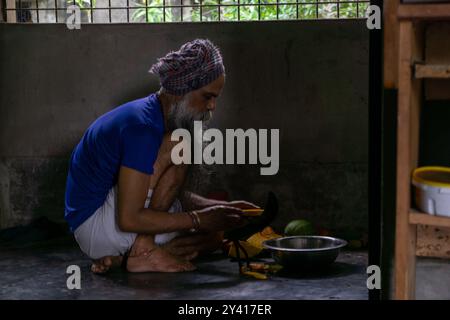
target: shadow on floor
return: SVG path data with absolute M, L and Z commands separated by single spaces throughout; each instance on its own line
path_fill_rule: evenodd
M 300 271 L 286 270 L 282 270 L 276 275 L 284 278 L 301 279 L 324 279 L 331 278 L 344 277 L 353 274 L 364 272 L 364 266 L 358 265 L 342 262 L 335 262 L 328 267 L 323 269 L 315 270 L 306 270 Z

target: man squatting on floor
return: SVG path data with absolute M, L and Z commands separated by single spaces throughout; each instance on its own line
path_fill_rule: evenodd
M 87 130 L 71 155 L 65 198 L 65 217 L 82 251 L 93 260 L 91 270 L 96 273 L 106 272 L 110 267 L 121 265 L 130 272 L 177 272 L 194 270 L 195 266 L 190 261 L 200 254 L 209 253 L 221 247 L 223 231 L 242 226 L 246 223 L 240 215 L 241 209 L 258 207 L 245 201 L 224 202 L 208 199 L 189 192 L 179 193 L 186 175 L 187 165 L 174 165 L 171 161 L 171 149 L 177 142 L 170 141 L 170 133 L 177 128 L 192 130 L 194 120 L 208 120 L 210 113 L 215 110 L 217 98 L 221 93 L 225 80 L 225 72 L 220 52 L 209 40 L 197 39 L 183 45 L 178 51 L 169 53 L 152 66 L 150 72 L 159 75 L 161 87 L 159 91 L 144 98 L 132 101 L 120 106 L 98 118 Z

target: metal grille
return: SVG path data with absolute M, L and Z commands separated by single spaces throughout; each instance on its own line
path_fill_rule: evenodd
M 369 0 L 220 0 L 1 0 L 3 4 L 2 8 L 3 20 L 9 23 L 65 23 L 72 10 L 79 10 L 82 23 L 150 23 L 183 22 L 232 21 L 292 20 L 317 19 L 334 19 L 365 18 Z

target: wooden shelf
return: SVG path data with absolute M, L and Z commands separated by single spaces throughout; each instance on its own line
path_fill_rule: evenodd
M 450 78 L 450 65 L 444 65 L 424 64 L 415 64 L 415 78 L 419 79 L 424 78 L 446 79 Z
M 415 299 L 417 232 L 421 230 L 436 231 L 436 227 L 450 228 L 450 217 L 443 217 L 430 215 L 411 209 L 411 172 L 418 166 L 419 152 L 421 113 L 424 98 L 423 89 L 424 79 L 450 79 L 450 62 L 445 54 L 446 50 L 446 43 L 435 44 L 436 55 L 425 55 L 429 50 L 427 46 L 431 40 L 436 38 L 436 32 L 430 33 L 430 27 L 441 25 L 440 21 L 450 21 L 450 3 L 430 4 L 401 4 L 399 0 L 388 0 L 384 15 L 387 21 L 391 21 L 392 31 L 385 32 L 385 47 L 391 50 L 390 59 L 385 60 L 385 70 L 393 70 L 390 75 L 392 79 L 388 84 L 397 84 L 398 93 L 397 118 L 396 203 L 396 218 L 394 271 L 395 287 L 394 295 L 395 299 Z M 442 43 L 448 39 L 445 29 L 437 31 Z M 434 228 L 417 228 L 417 225 L 434 226 Z
M 414 20 L 418 19 L 423 20 L 443 20 L 450 19 L 450 3 L 443 4 L 399 4 L 398 9 L 397 15 L 400 20 Z
M 409 221 L 411 224 L 415 224 L 428 225 L 443 227 L 449 227 L 450 229 L 450 218 L 448 217 L 431 215 L 427 213 L 423 213 L 413 209 L 410 210 Z

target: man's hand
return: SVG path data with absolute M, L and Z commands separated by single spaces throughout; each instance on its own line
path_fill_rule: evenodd
M 197 211 L 200 222 L 200 231 L 223 231 L 232 229 L 237 228 L 243 226 L 247 223 L 246 219 L 242 215 L 242 210 L 231 206 L 218 205 L 218 206 L 207 207 L 207 208 Z
M 252 203 L 245 201 L 241 200 L 233 201 L 228 202 L 228 201 L 217 200 L 206 198 L 191 192 L 185 192 L 183 199 L 183 206 L 186 210 L 197 209 L 203 209 L 209 207 L 221 205 L 224 206 L 232 207 L 240 209 L 259 209 L 260 207 Z
M 228 206 L 229 206 L 240 209 L 260 209 L 260 207 L 252 203 L 242 200 L 235 200 L 237 201 L 232 201 L 225 204 Z

